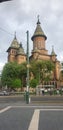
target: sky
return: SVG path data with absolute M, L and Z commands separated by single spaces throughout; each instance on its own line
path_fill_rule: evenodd
M 57 54 L 57 58 L 59 61 L 63 61 L 63 0 L 30 0 L 11 0 L 13 1 L 9 1 L 1 3 L 0 4 L 0 69 L 1 71 L 6 62 L 7 64 L 7 56 L 8 56 L 7 52 L 6 52 L 8 48 L 13 40 L 15 32 L 16 32 L 16 35 L 18 42 L 22 42 L 23 47 L 26 53 L 27 39 L 27 35 L 26 33 L 28 29 L 29 31 L 29 49 L 30 55 L 33 48 L 33 42 L 31 41 L 31 37 L 32 37 L 36 27 L 37 20 L 37 16 L 39 15 L 40 23 L 41 21 L 41 26 L 44 32 L 47 37 L 46 44 L 46 49 L 47 49 L 49 54 L 51 53 L 52 47 L 53 45 L 54 47 L 55 53 Z

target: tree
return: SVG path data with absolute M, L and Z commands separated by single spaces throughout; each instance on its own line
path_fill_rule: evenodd
M 25 87 L 26 75 L 27 77 L 26 73 L 27 75 L 26 68 L 26 63 L 18 64 L 16 62 L 10 63 L 10 62 L 6 64 L 5 64 L 4 68 L 3 68 L 1 80 L 2 80 L 2 85 L 4 86 L 8 85 L 6 86 L 13 88 L 13 83 L 16 79 L 20 79 L 23 87 L 24 85 Z
M 35 79 L 37 79 L 39 83 L 43 83 L 43 81 L 47 81 L 51 80 L 51 71 L 54 71 L 54 67 L 55 68 L 53 63 L 50 61 L 32 61 L 31 64 L 31 68 L 30 72 L 31 70 L 33 74 Z
M 9 63 L 5 64 L 5 65 L 3 69 L 1 79 L 3 87 L 4 86 L 8 85 L 6 86 L 11 87 L 12 87 L 12 84 L 13 80 L 19 78 L 19 69 L 20 69 L 18 64 L 16 63 Z
M 36 88 L 37 84 L 38 84 L 37 79 L 34 79 L 30 80 L 30 85 L 32 88 Z
M 13 88 L 21 88 L 22 84 L 21 85 L 21 80 L 20 79 L 16 79 L 14 80 L 13 80 L 12 84 Z
M 17 81 L 14 80 L 16 80 L 16 79 L 21 80 L 22 88 L 23 86 L 26 87 L 26 83 L 27 73 L 27 63 L 26 62 L 21 64 L 19 64 L 12 62 L 14 63 L 9 63 L 5 64 L 4 68 L 3 69 L 1 77 L 2 85 L 5 86 L 13 88 L 13 83 L 15 81 L 16 83 Z M 30 74 L 32 71 L 33 77 L 33 78 L 37 80 L 38 84 L 41 83 L 43 83 L 43 81 L 47 81 L 51 80 L 51 71 L 54 71 L 54 64 L 52 62 L 48 61 L 34 61 L 30 62 Z
M 19 71 L 20 69 L 19 74 L 19 78 L 21 79 L 22 83 L 22 84 L 25 88 L 26 84 L 27 72 L 27 63 L 25 62 L 19 65 L 20 68 Z

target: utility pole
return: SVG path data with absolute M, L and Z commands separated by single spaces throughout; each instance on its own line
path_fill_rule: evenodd
M 26 102 L 28 105 L 29 101 L 29 31 L 27 31 L 27 83 L 26 96 Z
M 29 91 L 29 31 L 27 31 L 27 91 Z

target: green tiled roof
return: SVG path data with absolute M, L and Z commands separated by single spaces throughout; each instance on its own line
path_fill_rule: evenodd
M 19 42 L 17 40 L 16 36 L 15 36 L 12 42 L 10 47 L 13 48 L 19 48 Z
M 17 55 L 25 55 L 25 53 L 21 43 L 20 42 L 20 46 L 17 52 Z
M 52 46 L 52 50 L 51 55 L 54 56 L 55 55 L 56 57 L 56 55 L 54 51 L 54 46 Z
M 37 26 L 35 30 L 33 37 L 32 35 L 32 39 L 33 41 L 34 37 L 39 36 L 41 36 L 45 38 L 46 41 L 47 38 L 42 29 L 40 25 L 40 22 L 38 18 Z

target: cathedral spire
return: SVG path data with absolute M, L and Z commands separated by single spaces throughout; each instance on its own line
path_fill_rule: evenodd
M 51 55 L 56 55 L 54 50 L 54 46 L 52 44 L 52 50 Z
M 16 39 L 16 30 L 14 34 L 14 39 Z
M 42 29 L 40 25 L 39 14 L 37 17 L 38 19 L 36 28 L 34 33 L 31 39 L 33 40 L 31 41 L 33 41 L 35 37 L 40 37 L 38 36 L 43 37 L 44 37 L 46 41 L 47 38 Z
M 37 17 L 38 19 L 37 24 L 40 24 L 39 18 L 39 14 Z

